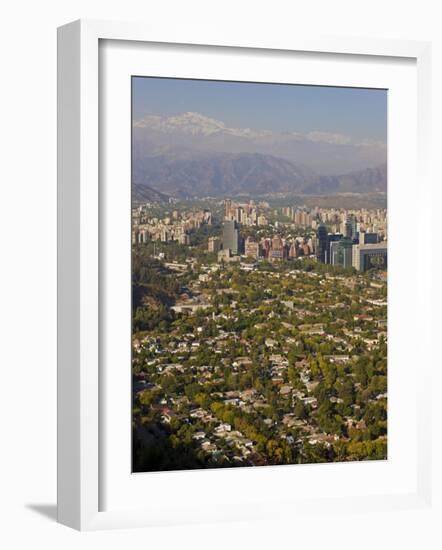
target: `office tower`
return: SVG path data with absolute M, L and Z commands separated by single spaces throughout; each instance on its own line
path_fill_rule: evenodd
M 350 239 L 353 237 L 353 226 L 351 220 L 347 218 L 344 225 L 344 234 L 345 238 Z
M 352 238 L 355 239 L 358 237 L 358 226 L 357 217 L 354 215 L 350 215 L 350 219 L 352 226 Z
M 351 239 L 344 238 L 336 242 L 332 243 L 332 250 L 331 263 L 334 265 L 339 265 L 343 267 L 352 267 L 352 263 L 353 243 Z
M 356 218 L 353 214 L 349 214 L 351 215 L 348 215 L 343 226 L 343 232 L 345 237 L 351 239 L 356 239 L 357 237 L 358 231 L 357 226 L 358 226 Z
M 243 223 L 244 211 L 244 209 L 240 206 L 238 206 L 235 210 L 235 220 L 239 223 Z
M 326 227 L 322 223 L 317 230 L 317 241 L 316 254 L 317 260 L 325 264 L 327 260 L 327 238 L 328 236 Z
M 243 236 L 242 238 L 240 234 L 238 237 L 238 253 L 239 255 L 244 254 L 245 246 L 245 240 Z
M 332 243 L 337 242 L 339 242 L 343 237 L 342 233 L 329 233 L 327 236 L 327 248 L 326 263 L 333 263 L 332 260 L 332 256 L 331 251 Z
M 232 220 L 224 220 L 223 231 L 223 250 L 231 250 L 232 255 L 237 255 L 239 251 L 239 236 L 238 225 L 236 221 Z
M 339 241 L 334 241 L 330 243 L 329 248 L 330 260 L 330 264 L 335 265 L 339 265 L 338 254 L 338 249 Z

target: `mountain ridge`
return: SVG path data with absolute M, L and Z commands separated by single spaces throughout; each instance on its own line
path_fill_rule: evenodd
M 155 191 L 177 198 L 212 196 L 216 197 L 245 195 L 256 196 L 274 193 L 300 193 L 313 195 L 323 193 L 362 193 L 387 192 L 387 170 L 385 165 L 329 176 L 318 175 L 308 168 L 299 166 L 285 159 L 256 153 L 236 154 L 225 153 L 209 154 L 198 154 L 190 159 L 180 155 L 170 156 L 166 153 L 138 159 L 133 168 L 133 186 L 145 186 Z
M 145 184 L 136 184 L 132 183 L 132 203 L 151 202 L 167 202 L 171 197 Z

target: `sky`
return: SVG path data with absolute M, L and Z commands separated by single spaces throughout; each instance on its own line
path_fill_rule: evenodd
M 133 119 L 137 120 L 148 114 L 167 115 L 174 115 L 189 111 L 196 112 L 221 121 L 230 127 L 259 129 L 305 133 L 313 131 L 319 131 L 344 134 L 356 140 L 380 141 L 386 144 L 387 138 L 387 90 L 317 86 L 231 82 L 143 77 L 132 77 Z

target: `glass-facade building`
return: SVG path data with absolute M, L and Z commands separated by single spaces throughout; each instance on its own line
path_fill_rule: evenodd
M 327 259 L 328 253 L 327 255 L 328 239 L 328 235 L 326 227 L 324 225 L 320 225 L 317 232 L 317 247 L 316 252 L 317 260 L 323 263 L 327 263 Z
M 234 220 L 224 220 L 223 231 L 223 249 L 225 250 L 230 249 L 233 256 L 239 254 L 239 231 L 237 222 Z
M 334 265 L 338 265 L 344 267 L 352 267 L 352 260 L 353 244 L 352 239 L 344 238 L 339 241 L 331 243 L 331 258 L 330 263 Z

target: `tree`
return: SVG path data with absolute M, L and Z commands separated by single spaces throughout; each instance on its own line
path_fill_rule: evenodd
M 297 400 L 293 411 L 296 417 L 303 420 L 307 418 L 308 417 L 308 413 L 307 409 L 305 405 L 301 400 Z

